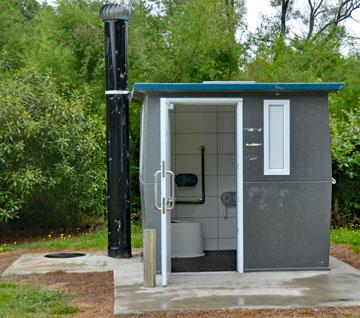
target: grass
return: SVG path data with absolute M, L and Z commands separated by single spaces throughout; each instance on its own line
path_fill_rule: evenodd
M 93 232 L 85 232 L 79 235 L 74 236 L 74 235 L 64 233 L 56 235 L 49 233 L 47 237 L 33 242 L 26 242 L 18 243 L 14 242 L 11 244 L 4 244 L 0 246 L 0 252 L 13 251 L 17 249 L 23 249 L 34 250 L 38 249 L 61 250 L 69 249 L 70 250 L 81 250 L 98 249 L 107 250 L 107 228 L 104 228 Z M 142 227 L 138 225 L 132 225 L 131 232 L 132 247 L 137 248 L 142 247 Z
M 65 233 L 55 235 L 49 232 L 48 237 L 41 240 L 30 242 L 26 242 L 15 244 L 5 244 L 0 246 L 0 252 L 13 251 L 20 248 L 23 249 L 34 250 L 38 249 L 61 250 L 69 249 L 70 250 L 81 250 L 98 249 L 107 250 L 107 227 L 100 230 L 92 232 L 87 232 L 74 236 Z M 337 244 L 341 243 L 351 245 L 356 252 L 360 253 L 360 228 L 354 228 L 343 228 L 331 229 L 331 233 L 330 237 L 332 243 Z M 131 236 L 133 249 L 142 247 L 142 229 L 141 225 L 132 225 L 132 231 Z
M 337 229 L 331 229 L 330 237 L 332 243 L 339 244 L 341 244 L 339 243 L 351 245 L 354 250 L 358 253 L 360 253 L 360 228 L 339 228 Z
M 51 318 L 60 317 L 77 312 L 79 308 L 69 305 L 70 297 L 62 292 L 48 291 L 42 289 L 38 287 L 4 282 L 0 282 L 0 317 L 5 318 L 28 318 L 47 317 Z

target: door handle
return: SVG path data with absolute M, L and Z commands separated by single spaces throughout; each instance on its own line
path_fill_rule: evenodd
M 167 169 L 166 174 L 170 175 L 170 181 L 171 179 L 170 186 L 170 195 L 167 197 L 166 202 L 166 210 L 173 210 L 175 206 L 175 175 L 172 171 L 168 170 Z M 160 170 L 155 172 L 154 177 L 154 205 L 157 210 L 161 211 L 162 207 L 158 204 L 159 200 L 158 199 L 158 176 L 163 172 Z
M 159 176 L 161 174 L 161 170 L 157 171 L 156 171 L 154 175 L 154 205 L 157 210 L 161 211 L 161 207 L 158 204 L 158 174 Z
M 165 172 L 170 175 L 171 181 L 171 195 L 168 197 L 167 202 L 168 203 L 170 203 L 170 206 L 166 208 L 168 209 L 166 210 L 173 210 L 175 206 L 175 175 L 172 171 L 168 170 Z

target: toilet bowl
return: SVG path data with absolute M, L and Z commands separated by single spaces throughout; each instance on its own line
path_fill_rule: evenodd
M 203 238 L 202 233 L 202 229 L 200 221 L 186 220 L 178 220 L 174 219 L 171 224 L 172 236 L 172 258 L 187 258 L 204 256 Z

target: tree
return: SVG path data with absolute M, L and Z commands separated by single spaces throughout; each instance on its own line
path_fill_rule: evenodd
M 50 76 L 41 74 L 32 68 L 16 72 L 10 71 L 0 74 L 0 189 L 0 221 L 20 218 L 21 223 L 47 229 L 53 226 L 76 226 L 84 216 L 102 216 L 104 211 L 105 169 L 104 125 L 97 115 L 87 115 L 86 109 L 92 102 L 89 95 L 71 90 L 68 85 L 62 85 L 60 94 L 56 84 Z
M 360 0 L 339 0 L 334 4 L 328 2 L 330 1 L 322 0 L 308 0 L 309 11 L 308 18 L 304 18 L 304 22 L 308 25 L 308 29 L 306 38 L 309 39 L 313 37 L 324 33 L 325 32 L 331 32 L 333 29 L 338 27 L 340 23 L 351 17 L 354 11 L 360 8 Z M 316 24 L 318 26 L 315 28 Z
M 280 6 L 279 14 L 277 18 L 277 20 L 278 18 L 280 23 L 279 26 L 279 35 L 280 37 L 284 37 L 286 35 L 287 31 L 287 22 L 293 10 L 294 0 L 271 0 L 270 2 L 271 6 L 275 8 L 279 8 Z
M 39 6 L 35 0 L 10 0 L 8 1 L 0 1 L 0 10 L 1 14 L 0 25 L 0 50 L 3 56 L 6 56 L 7 63 L 11 63 L 12 67 L 19 67 L 23 65 L 22 56 L 25 49 L 29 45 L 28 36 L 32 33 L 31 25 L 31 21 L 38 12 Z
M 334 188 L 333 198 L 334 200 L 334 220 L 338 226 L 343 226 L 349 223 L 360 223 L 360 199 L 357 191 L 353 191 L 360 188 L 360 107 L 359 102 L 358 107 L 353 110 L 344 112 L 345 120 L 332 116 L 331 120 L 332 138 L 333 175 L 337 182 Z
M 0 189 L 0 218 L 4 220 L 18 216 L 33 220 L 45 211 L 57 211 L 60 223 L 73 222 L 61 213 L 66 210 L 73 219 L 86 215 L 100 215 L 104 212 L 105 140 L 104 68 L 103 25 L 98 10 L 104 0 L 59 0 L 56 8 L 33 0 L 0 1 Z M 271 0 L 271 5 L 279 10 L 275 17 L 264 17 L 261 27 L 252 35 L 246 32 L 244 0 L 127 0 L 133 11 L 129 24 L 129 82 L 130 90 L 134 82 L 200 82 L 206 80 L 309 81 L 345 81 L 345 91 L 330 95 L 330 105 L 333 140 L 332 144 L 334 173 L 338 181 L 334 195 L 338 201 L 339 209 L 350 217 L 357 213 L 357 200 L 343 192 L 358 185 L 360 178 L 354 159 L 357 155 L 357 139 L 352 129 L 357 123 L 360 89 L 360 48 L 352 43 L 341 23 L 350 18 L 359 7 L 359 0 L 308 0 L 305 10 L 295 6 L 300 2 L 292 0 Z M 131 103 L 131 177 L 133 215 L 139 219 L 138 169 L 140 110 L 138 103 Z M 291 32 L 293 22 L 302 23 L 303 33 Z M 345 57 L 341 50 L 342 45 L 352 47 Z

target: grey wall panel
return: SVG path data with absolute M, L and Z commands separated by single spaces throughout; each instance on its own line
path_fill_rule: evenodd
M 267 269 L 309 268 L 328 267 L 330 212 L 331 182 L 255 182 L 253 183 L 244 183 L 244 258 L 246 270 Z
M 329 135 L 329 118 L 327 100 L 327 95 L 320 95 L 318 96 L 253 96 L 244 98 L 244 181 L 281 181 L 309 180 L 326 181 L 331 180 L 330 136 Z M 263 160 L 263 103 L 264 99 L 290 99 L 290 175 L 286 176 L 282 176 L 264 175 Z M 249 131 L 249 128 L 260 128 L 262 131 Z M 246 146 L 255 143 L 262 144 L 257 147 Z
M 146 183 L 153 182 L 154 177 L 154 173 L 160 168 L 160 101 L 158 97 L 151 96 L 148 98 L 148 102 L 143 105 L 144 118 L 143 122 L 144 126 L 141 132 L 141 143 L 143 147 L 141 150 L 142 154 L 142 160 L 141 175 L 142 181 Z
M 143 228 L 148 229 L 156 229 L 156 267 L 157 271 L 161 271 L 161 216 L 160 211 L 156 210 L 154 206 L 153 189 L 153 184 L 145 184 L 142 182 L 140 182 L 140 188 L 142 196 L 142 208 L 145 213 L 143 213 Z
M 157 233 L 157 244 L 156 251 L 157 255 L 156 266 L 158 272 L 161 268 L 161 242 L 160 238 L 161 234 L 160 219 L 160 213 L 154 208 L 154 194 L 153 190 L 154 174 L 160 167 L 160 101 L 158 97 L 150 97 L 146 101 L 145 99 L 142 109 L 141 149 L 140 183 L 142 215 L 143 223 L 143 228 L 155 228 Z

